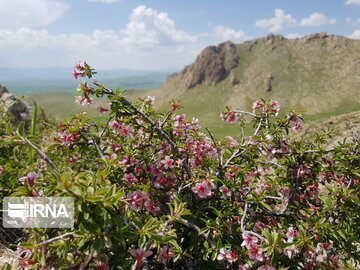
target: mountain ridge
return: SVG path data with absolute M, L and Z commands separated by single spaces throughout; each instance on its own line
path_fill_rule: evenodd
M 236 44 L 228 41 L 215 46 L 206 47 L 198 56 L 195 61 L 179 72 L 169 75 L 164 85 L 154 93 L 159 103 L 158 108 L 165 108 L 171 99 L 179 100 L 186 109 L 182 110 L 192 117 L 197 117 L 204 123 L 204 127 L 210 127 L 228 128 L 219 119 L 219 112 L 229 105 L 235 109 L 251 110 L 251 106 L 254 101 L 261 98 L 278 100 L 282 107 L 282 112 L 292 108 L 298 111 L 304 111 L 306 115 L 313 119 L 348 113 L 354 111 L 360 111 L 360 40 L 355 40 L 340 36 L 327 34 L 322 32 L 295 39 L 288 39 L 282 36 L 271 34 L 265 37 Z
M 229 95 L 228 105 L 236 106 L 236 104 L 247 107 L 250 105 L 249 101 L 264 97 L 281 99 L 288 107 L 296 107 L 301 110 L 306 110 L 312 114 L 319 113 L 347 104 L 354 104 L 354 97 L 360 97 L 359 85 L 360 81 L 360 41 L 348 39 L 344 37 L 322 33 L 316 33 L 311 35 L 296 39 L 287 39 L 279 35 L 270 35 L 266 37 L 238 44 L 227 42 L 205 48 L 192 64 L 188 65 L 181 71 L 168 76 L 165 85 L 161 88 L 160 93 L 166 93 L 168 97 L 184 99 L 184 95 L 196 92 L 198 88 L 207 87 L 209 92 L 211 88 L 223 88 L 221 95 Z

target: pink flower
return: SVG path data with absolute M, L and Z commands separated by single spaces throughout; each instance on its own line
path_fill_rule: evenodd
M 174 160 L 169 157 L 170 156 L 165 156 L 165 159 L 160 162 L 163 164 L 165 169 L 172 168 L 173 166 Z
M 175 256 L 175 253 L 171 251 L 170 250 L 168 246 L 163 246 L 158 256 L 158 260 L 162 262 L 164 264 L 166 264 L 167 260 Z
M 90 105 L 91 104 L 93 100 L 91 98 L 87 97 L 80 96 L 76 96 L 75 99 L 75 103 L 82 106 Z
M 299 252 L 298 251 L 298 249 L 294 246 L 292 246 L 288 248 L 283 250 L 284 254 L 290 259 L 291 259 L 293 253 Z
M 125 174 L 124 178 L 128 183 L 129 188 L 133 183 L 138 182 L 138 179 L 131 173 L 129 174 Z
M 294 227 L 289 227 L 288 231 L 286 235 L 288 239 L 287 242 L 291 243 L 291 241 L 292 243 L 295 236 L 295 232 L 293 228 Z
M 114 129 L 119 129 L 121 125 L 117 120 L 115 120 L 110 122 L 109 121 L 109 126 Z
M 263 108 L 264 107 L 264 103 L 258 100 L 257 100 L 253 103 L 252 108 L 254 111 L 257 109 Z
M 232 252 L 224 248 L 221 248 L 220 251 L 219 255 L 217 256 L 217 260 L 225 260 L 231 263 L 236 261 L 238 257 L 236 252 Z
M 65 145 L 69 145 L 74 142 L 81 137 L 80 136 L 80 135 L 65 130 L 59 134 L 60 138 L 57 140 L 62 143 L 61 144 Z
M 96 264 L 97 268 L 95 269 L 100 270 L 110 270 L 110 269 L 107 263 L 101 261 L 97 261 Z
M 153 215 L 155 216 L 160 209 L 159 207 L 155 206 L 153 202 L 149 200 L 147 200 L 144 205 L 147 211 L 148 211 Z
M 34 172 L 31 172 L 29 173 L 24 177 L 19 178 L 19 181 L 22 183 L 26 182 L 29 187 L 33 187 L 35 183 L 35 180 L 39 178 L 39 175 L 38 174 Z
M 223 197 L 226 197 L 230 195 L 229 188 L 224 185 L 219 188 L 219 189 L 222 194 Z
M 76 80 L 79 77 L 84 77 L 85 75 L 85 63 L 84 61 L 79 61 L 75 66 L 74 65 L 73 74 Z
M 176 115 L 174 118 L 175 122 L 174 124 L 174 127 L 178 127 L 183 123 L 184 123 L 186 115 L 184 114 L 180 115 Z
M 119 144 L 111 144 L 111 146 L 110 146 L 113 152 L 117 152 L 121 149 L 121 145 Z
M 41 160 L 39 163 L 39 172 L 42 172 L 46 170 L 47 168 L 47 164 L 45 160 Z
M 104 108 L 102 104 L 100 104 L 97 109 L 97 110 L 100 114 L 101 115 L 106 112 L 110 110 L 105 108 L 105 106 Z
M 252 244 L 249 248 L 249 258 L 252 260 L 262 261 L 263 259 L 262 251 L 260 246 L 256 244 Z
M 133 137 L 133 129 L 131 127 L 124 124 L 122 124 L 119 130 L 118 130 L 120 134 L 121 135 L 125 137 Z
M 299 166 L 299 167 L 296 172 L 296 176 L 302 179 L 306 179 L 311 177 L 311 172 L 308 167 L 307 167 L 303 165 Z
M 141 211 L 144 206 L 144 205 L 148 198 L 147 199 L 147 195 L 142 193 L 141 191 L 137 190 L 137 191 L 130 193 L 126 195 L 125 200 L 126 201 L 129 203 L 130 207 L 136 211 Z
M 251 236 L 249 233 L 245 232 L 244 232 L 242 236 L 243 236 L 244 241 L 242 242 L 241 246 L 245 246 L 248 249 L 250 249 L 252 245 L 256 244 L 258 242 L 258 238 L 254 236 Z
M 195 118 L 193 118 L 191 123 L 188 123 L 186 127 L 187 127 L 188 130 L 199 131 L 200 131 L 201 128 L 198 122 L 199 122 L 199 120 Z
M 93 89 L 89 86 L 87 82 L 84 81 L 80 83 L 77 88 L 76 87 L 77 92 L 84 93 L 87 95 L 88 95 L 93 93 Z
M 302 122 L 303 124 L 301 117 L 300 119 L 301 114 L 297 114 L 295 113 L 292 115 L 288 115 L 289 120 L 290 118 L 290 123 L 291 123 L 293 127 L 290 129 L 294 131 L 298 131 L 302 129 Z
M 220 116 L 224 122 L 231 123 L 232 123 L 236 122 L 239 118 L 237 114 L 235 112 L 231 111 L 229 112 L 222 112 L 221 111 Z
M 269 105 L 272 113 L 276 116 L 277 116 L 280 110 L 280 106 L 278 102 L 274 100 L 271 100 Z
M 22 268 L 20 269 L 29 270 L 34 268 L 30 266 L 36 264 L 36 260 L 28 258 L 25 259 L 21 259 L 19 260 L 19 264 Z
M 145 100 L 146 103 L 153 105 L 155 102 L 155 97 L 153 96 L 147 96 L 147 98 Z
M 200 198 L 207 198 L 211 196 L 213 194 L 211 190 L 212 188 L 211 183 L 207 180 L 203 180 L 202 182 L 197 184 L 196 186 L 192 188 L 192 191 L 197 194 Z
M 131 255 L 136 258 L 136 267 L 139 268 L 143 265 L 143 259 L 152 255 L 154 253 L 151 251 L 145 251 L 145 249 L 144 248 L 140 248 L 135 250 L 130 250 Z
M 239 143 L 231 136 L 226 136 L 226 139 L 228 139 L 230 143 L 230 146 L 231 148 L 235 148 L 239 146 Z
M 261 230 L 269 228 L 270 227 L 264 224 L 264 223 L 260 221 L 256 221 L 256 222 L 253 229 L 255 232 L 260 232 Z
M 31 258 L 33 253 L 31 249 L 25 248 L 19 245 L 18 244 L 15 255 L 16 254 L 18 258 Z
M 109 122 L 109 126 L 112 128 L 121 135 L 125 137 L 133 137 L 133 129 L 129 126 L 116 120 Z
M 71 156 L 70 159 L 70 163 L 78 163 L 79 162 L 79 158 L 75 156 Z

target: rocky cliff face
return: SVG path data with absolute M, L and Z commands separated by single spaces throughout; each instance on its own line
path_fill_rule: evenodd
M 183 82 L 187 89 L 191 88 L 199 84 L 210 85 L 208 86 L 214 85 L 227 78 L 230 73 L 230 70 L 237 66 L 239 61 L 239 57 L 237 53 L 235 44 L 231 42 L 226 42 L 215 46 L 211 46 L 204 49 L 193 64 L 186 66 L 183 71 L 174 74 L 168 77 L 168 81 L 175 77 L 179 77 Z
M 30 117 L 30 113 L 31 109 L 29 105 L 25 102 L 21 100 L 18 99 L 6 89 L 6 87 L 0 85 L 0 106 L 4 106 L 6 111 L 10 112 L 14 117 L 13 123 L 16 127 L 21 121 L 27 121 Z

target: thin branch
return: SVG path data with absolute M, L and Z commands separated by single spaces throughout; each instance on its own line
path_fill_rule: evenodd
M 242 232 L 245 233 L 255 236 L 260 239 L 264 240 L 264 241 L 268 242 L 268 240 L 262 236 L 252 231 L 246 230 L 245 227 L 245 220 L 247 212 L 248 207 L 248 203 L 246 202 L 245 201 L 244 212 L 244 213 L 241 219 L 240 223 L 240 227 Z
M 44 153 L 29 140 L 27 138 L 23 137 L 21 137 L 23 141 L 25 141 L 31 148 L 35 150 L 36 153 L 40 155 L 42 159 L 46 161 L 56 172 L 60 174 L 60 171 L 49 157 Z
M 244 223 L 247 211 L 248 205 L 247 201 L 245 204 L 244 211 L 244 213 L 241 219 L 241 230 L 244 231 L 245 231 Z
M 234 110 L 233 112 L 246 115 L 249 115 L 255 118 L 262 118 L 254 113 L 249 112 L 245 111 L 238 110 Z
M 47 245 L 49 244 L 65 238 L 71 236 L 75 235 L 74 234 L 73 232 L 69 232 L 67 233 L 66 233 L 62 235 L 46 240 L 40 243 L 40 245 Z
M 80 265 L 79 270 L 83 270 L 87 269 L 87 268 L 89 264 L 93 258 L 93 255 L 87 255 L 84 260 Z
M 204 237 L 204 238 L 210 245 L 213 250 L 216 248 L 214 242 L 209 238 L 208 234 L 204 234 L 198 226 L 191 222 L 183 218 L 180 218 L 181 221 L 188 227 L 194 230 L 199 234 L 197 235 Z
M 100 138 L 103 136 L 106 130 L 107 129 L 110 122 L 114 117 L 113 116 L 109 118 L 104 128 L 100 134 L 99 137 Z
M 94 138 L 91 139 L 93 140 L 89 141 L 94 145 L 96 150 L 98 154 L 101 159 L 105 159 L 105 157 L 100 148 L 98 144 Z
M 170 111 L 166 116 L 162 122 L 161 126 L 160 124 L 161 128 L 163 128 L 166 122 L 172 114 L 173 112 L 174 111 Z
M 327 153 L 332 152 L 334 151 L 333 147 L 332 149 L 324 150 L 307 150 L 299 152 L 295 151 L 276 152 L 273 154 L 276 155 L 292 154 L 294 155 L 298 154 L 311 153 Z
M 226 168 L 227 168 L 232 160 L 239 156 L 241 156 L 241 155 L 244 151 L 243 149 L 242 151 L 239 149 L 235 151 L 232 155 L 225 163 L 223 167 Z
M 259 133 L 260 132 L 263 120 L 262 118 L 261 118 L 257 127 L 253 135 L 253 136 L 257 136 Z
M 219 169 L 220 175 L 223 175 L 223 162 L 220 150 L 219 149 L 215 139 L 212 134 L 208 128 L 205 128 L 209 134 L 210 137 L 212 141 L 217 152 L 217 157 L 219 164 Z
M 269 199 L 279 200 L 283 201 L 284 200 L 280 197 L 270 196 L 264 196 L 264 198 Z

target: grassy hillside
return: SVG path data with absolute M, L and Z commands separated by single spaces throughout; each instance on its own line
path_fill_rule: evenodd
M 217 134 L 221 134 L 229 128 L 218 119 L 219 112 L 227 105 L 237 108 L 250 110 L 253 101 L 260 98 L 269 98 L 278 100 L 283 109 L 293 108 L 299 111 L 304 111 L 309 121 L 322 120 L 334 115 L 338 115 L 360 110 L 360 41 L 337 36 L 328 36 L 324 34 L 319 34 L 297 39 L 286 39 L 280 36 L 269 35 L 268 37 L 235 45 L 239 61 L 236 67 L 230 70 L 229 75 L 222 81 L 214 85 L 199 84 L 194 87 L 187 89 L 183 82 L 187 75 L 182 72 L 172 75 L 161 89 L 156 92 L 160 100 L 165 101 L 172 98 L 181 100 L 186 107 L 185 111 L 200 118 L 205 126 L 215 129 Z M 201 68 L 200 57 L 192 64 L 194 69 Z M 269 79 L 272 87 L 269 92 Z

